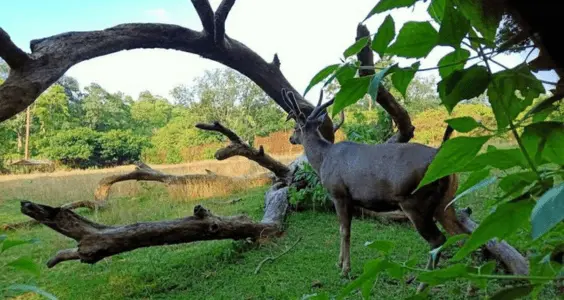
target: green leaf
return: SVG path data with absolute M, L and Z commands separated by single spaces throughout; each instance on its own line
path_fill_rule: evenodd
M 399 32 L 395 42 L 386 50 L 386 53 L 408 58 L 421 58 L 427 56 L 437 44 L 438 33 L 429 22 L 423 22 L 407 21 L 403 26 Z
M 380 251 L 386 255 L 389 254 L 395 245 L 395 243 L 391 241 L 383 240 L 376 240 L 378 241 L 366 242 L 365 245 L 366 246 L 372 249 L 376 249 L 376 250 Z
M 420 66 L 420 61 L 415 63 L 410 66 L 412 67 L 404 68 L 398 68 L 392 75 L 391 79 L 394 86 L 402 95 L 405 99 L 406 97 L 407 89 L 409 84 L 413 79 Z
M 438 89 L 441 100 L 447 109 L 450 114 L 459 101 L 471 99 L 480 95 L 486 90 L 490 81 L 490 77 L 487 68 L 482 66 L 475 65 L 463 70 L 457 70 L 453 72 L 446 78 L 440 81 L 438 85 Z
M 486 179 L 478 178 L 480 176 L 485 175 L 489 175 L 489 170 L 483 170 L 472 173 L 471 175 L 460 189 L 456 196 L 448 205 L 457 201 L 461 198 L 475 191 L 486 187 L 497 181 L 497 177 L 491 177 Z M 473 184 L 476 180 L 481 180 L 474 184 Z M 471 176 L 475 174 L 475 178 Z
M 368 19 L 375 14 L 384 12 L 395 8 L 408 7 L 413 5 L 417 0 L 379 0 L 378 2 L 369 13 L 362 22 L 362 23 L 366 21 Z
M 372 79 L 368 88 L 368 93 L 375 102 L 377 97 L 377 96 L 380 85 L 382 79 L 394 69 L 396 69 L 396 64 L 387 67 L 379 72 L 373 76 L 372 75 Z
M 492 300 L 507 300 L 518 299 L 528 295 L 533 291 L 534 287 L 534 285 L 525 285 L 521 286 L 517 286 L 504 289 L 497 292 L 488 299 Z
M 382 57 L 387 49 L 390 42 L 394 39 L 395 35 L 395 24 L 393 19 L 390 15 L 386 16 L 386 17 L 376 33 L 372 42 L 371 48 L 376 52 Z
M 33 238 L 35 239 L 23 240 L 16 240 L 18 239 L 13 240 L 9 239 L 5 240 L 4 241 L 2 245 L 2 249 L 0 252 L 1 253 L 13 247 L 15 247 L 26 244 L 33 244 L 38 242 L 38 239 Z
M 52 300 L 57 300 L 57 297 L 35 286 L 29 285 L 19 284 L 15 284 L 7 287 L 7 290 L 19 291 L 26 292 L 33 292 L 45 297 L 46 298 Z
M 3 234 L 1 235 L 0 236 L 0 242 L 3 242 L 7 237 L 7 235 Z
M 453 258 L 456 261 L 464 258 L 476 249 L 491 239 L 495 237 L 501 240 L 507 237 L 521 228 L 528 222 L 528 218 L 532 209 L 532 201 L 526 200 L 503 203 L 496 207 L 495 211 L 487 216 L 470 236 L 461 249 L 457 252 Z
M 417 278 L 418 280 L 429 284 L 430 285 L 435 285 L 443 283 L 452 280 L 465 277 L 468 275 L 467 268 L 464 264 L 455 264 L 442 269 L 437 269 L 429 272 L 421 273 Z
M 431 3 L 428 8 L 427 11 L 432 18 L 438 23 L 441 23 L 444 15 L 446 0 L 432 0 Z
M 488 151 L 475 157 L 463 170 L 466 171 L 474 171 L 482 169 L 488 166 L 491 166 L 498 169 L 503 170 L 509 169 L 514 167 L 519 166 L 526 169 L 528 165 L 520 149 L 515 148 L 513 149 L 503 149 L 499 150 L 497 149 Z
M 36 276 L 40 276 L 40 271 L 39 267 L 31 258 L 27 257 L 21 257 L 7 264 L 7 266 L 10 266 L 17 269 L 28 272 Z
M 361 292 L 363 299 L 370 299 L 370 293 L 374 284 L 374 282 L 372 281 L 368 281 L 364 282 L 361 288 Z
M 454 2 L 460 10 L 465 17 L 470 21 L 471 25 L 475 27 L 482 35 L 487 41 L 493 42 L 494 40 L 497 29 L 501 20 L 502 14 L 500 13 L 492 13 L 490 9 L 488 14 L 482 13 L 488 9 L 483 7 L 481 1 L 465 0 L 454 0 Z
M 524 129 L 521 139 L 525 149 L 537 165 L 545 161 L 547 161 L 561 165 L 564 165 L 564 144 L 564 123 L 555 121 L 546 121 L 527 125 Z
M 537 180 L 536 174 L 532 171 L 526 170 L 528 171 L 519 172 L 510 174 L 502 178 L 499 184 L 499 186 L 503 191 L 507 193 L 506 198 L 511 198 L 516 197 L 522 194 L 523 189 L 524 189 L 529 185 Z
M 456 234 L 458 235 L 450 236 L 447 240 L 447 241 L 440 246 L 430 251 L 430 255 L 432 256 L 434 262 L 435 260 L 436 262 L 437 254 L 452 245 L 468 237 L 468 234 Z
M 348 80 L 342 85 L 340 89 L 337 93 L 333 106 L 332 111 L 332 115 L 334 116 L 340 112 L 344 108 L 355 103 L 364 96 L 367 92 L 371 79 L 371 77 L 365 76 L 366 77 L 354 78 Z
M 444 15 L 438 35 L 438 45 L 447 46 L 451 46 L 455 48 L 460 48 L 460 44 L 462 40 L 466 35 L 470 27 L 470 23 L 464 16 L 461 12 L 457 10 L 449 0 L 446 5 Z
M 343 54 L 345 58 L 347 58 L 358 53 L 367 45 L 369 41 L 369 37 L 362 37 L 353 44 L 346 49 Z
M 330 75 L 336 70 L 339 68 L 339 64 L 335 64 L 327 66 L 321 70 L 312 78 L 305 91 L 304 92 L 304 97 L 310 89 L 317 84 L 322 81 Z
M 564 184 L 558 185 L 545 192 L 537 202 L 533 209 L 531 217 L 532 225 L 532 238 L 535 240 L 546 233 L 555 226 L 564 220 Z
M 337 297 L 337 299 L 342 299 L 351 292 L 356 289 L 362 286 L 366 282 L 370 280 L 374 280 L 377 275 L 381 272 L 398 264 L 389 261 L 385 259 L 380 258 L 374 260 L 368 261 L 364 266 L 364 270 L 361 276 L 356 279 L 350 283 L 343 289 L 341 291 Z
M 496 267 L 496 262 L 494 261 L 489 261 L 483 265 L 478 268 L 477 273 L 483 275 L 491 275 L 495 269 Z M 477 285 L 480 289 L 484 289 L 488 287 L 487 286 L 488 280 L 484 278 L 472 278 L 472 282 Z
M 441 58 L 438 63 L 439 73 L 442 79 L 444 79 L 449 76 L 452 72 L 464 69 L 464 66 L 467 60 L 470 56 L 470 52 L 465 49 L 459 48 Z
M 531 72 L 527 65 L 522 64 L 514 68 L 502 71 L 494 74 L 488 88 L 488 99 L 492 107 L 497 123 L 499 130 L 508 126 L 510 120 L 513 121 L 524 109 L 532 104 L 534 98 L 536 98 L 545 91 L 542 84 Z M 515 95 L 518 89 L 522 97 Z
M 353 79 L 356 74 L 358 69 L 354 64 L 348 63 L 341 67 L 336 71 L 335 75 L 340 85 L 344 85 L 342 84 L 350 79 Z
M 463 117 L 456 118 L 450 119 L 448 119 L 444 122 L 447 122 L 451 127 L 457 131 L 462 133 L 466 133 L 471 131 L 481 126 L 476 120 L 471 117 L 467 116 Z
M 479 137 L 458 137 L 448 140 L 443 144 L 426 171 L 425 176 L 418 185 L 417 189 L 445 176 L 458 172 L 460 170 L 475 157 L 485 143 L 489 140 L 491 136 L 481 136 Z

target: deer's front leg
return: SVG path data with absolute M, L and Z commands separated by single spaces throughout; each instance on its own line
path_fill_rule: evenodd
M 340 226 L 340 251 L 339 260 L 338 264 L 341 269 L 341 276 L 347 276 L 350 271 L 350 235 L 352 215 L 349 203 L 344 200 L 340 201 L 342 199 L 336 199 L 335 206 Z

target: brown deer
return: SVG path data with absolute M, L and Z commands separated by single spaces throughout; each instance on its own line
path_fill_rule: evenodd
M 345 276 L 350 272 L 350 231 L 353 206 L 358 206 L 372 211 L 381 212 L 401 209 L 408 217 L 419 233 L 430 245 L 432 250 L 442 245 L 447 240 L 435 223 L 434 218 L 451 234 L 467 233 L 458 221 L 453 206 L 447 206 L 457 190 L 458 184 L 456 175 L 447 176 L 427 185 L 412 193 L 419 184 L 438 149 L 416 143 L 390 143 L 370 145 L 345 141 L 334 144 L 328 141 L 319 133 L 318 128 L 328 115 L 325 109 L 333 103 L 334 98 L 324 104 L 320 101 L 313 111 L 307 116 L 300 110 L 293 92 L 282 89 L 283 98 L 291 109 L 287 120 L 293 118 L 296 122 L 296 129 L 290 139 L 293 144 L 302 144 L 307 158 L 312 167 L 319 177 L 321 183 L 331 196 L 339 219 L 341 242 L 338 265 Z M 434 268 L 438 260 L 433 261 L 430 256 L 427 266 L 428 270 Z M 447 140 L 452 132 L 452 128 L 447 127 L 443 140 Z

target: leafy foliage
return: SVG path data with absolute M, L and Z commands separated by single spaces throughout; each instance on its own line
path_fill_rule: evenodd
M 330 210 L 334 207 L 328 193 L 321 184 L 317 175 L 309 163 L 303 163 L 299 169 L 296 172 L 294 179 L 295 181 L 300 182 L 301 181 L 305 183 L 305 187 L 299 189 L 293 186 L 289 189 L 289 202 L 298 209 L 307 208 L 315 210 Z
M 438 109 L 425 111 L 414 117 L 414 124 L 417 129 L 416 138 L 425 143 L 439 144 L 443 132 L 433 132 L 432 139 L 426 129 L 435 122 L 449 123 L 459 134 L 443 144 L 427 170 L 418 188 L 445 176 L 460 172 L 469 172 L 470 176 L 459 188 L 453 201 L 495 182 L 499 194 L 493 202 L 491 211 L 455 254 L 452 260 L 459 261 L 492 238 L 510 239 L 524 231 L 531 240 L 526 250 L 536 254 L 531 262 L 531 273 L 525 276 L 510 276 L 493 273 L 494 265 L 490 262 L 477 268 L 462 262 L 431 271 L 414 268 L 410 264 L 394 262 L 386 252 L 392 245 L 375 243 L 383 255 L 366 263 L 363 273 L 343 289 L 338 298 L 342 298 L 358 288 L 366 299 L 378 275 L 385 272 L 398 279 L 408 270 L 419 273 L 418 279 L 433 286 L 451 280 L 467 280 L 483 288 L 488 280 L 524 279 L 531 283 L 494 292 L 492 299 L 512 299 L 536 293 L 545 285 L 561 278 L 563 268 L 553 254 L 564 237 L 560 228 L 564 219 L 563 199 L 564 161 L 564 125 L 558 105 L 543 104 L 545 89 L 525 63 L 494 73 L 490 67 L 495 61 L 483 51 L 500 43 L 494 39 L 502 17 L 502 11 L 485 7 L 484 1 L 456 0 L 431 0 L 426 10 L 433 21 L 408 21 L 404 23 L 393 43 L 395 22 L 391 15 L 387 15 L 377 32 L 371 48 L 379 54 L 393 55 L 404 58 L 423 58 L 438 46 L 451 46 L 454 50 L 440 59 L 437 65 L 441 79 L 436 90 L 447 114 Z M 394 86 L 409 108 L 409 86 L 419 69 L 420 61 L 416 61 L 411 67 L 384 69 L 371 77 L 370 81 L 385 82 L 389 73 Z M 332 111 L 337 111 L 346 106 L 353 107 L 375 89 L 365 90 L 366 83 L 360 84 L 359 78 L 353 77 L 347 81 L 356 84 L 342 84 L 336 94 L 341 96 Z M 379 1 L 365 19 L 388 10 L 412 5 L 411 1 Z M 501 150 L 486 143 L 502 139 L 506 143 Z M 495 53 L 516 49 L 493 49 Z M 439 32 L 430 22 L 437 22 Z M 412 298 L 425 298 L 423 293 Z

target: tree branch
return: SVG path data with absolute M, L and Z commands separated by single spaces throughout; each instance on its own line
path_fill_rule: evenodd
M 30 59 L 28 55 L 22 50 L 14 44 L 9 35 L 0 27 L 0 57 L 3 58 L 10 67 L 10 68 L 15 69 L 21 67 L 26 61 Z
M 255 223 L 246 216 L 221 217 L 213 215 L 206 209 L 198 205 L 194 209 L 194 215 L 179 219 L 155 222 L 144 222 L 121 226 L 108 226 L 92 222 L 67 209 L 51 207 L 26 201 L 21 201 L 21 212 L 58 232 L 77 241 L 78 248 L 60 251 L 48 262 L 48 266 L 52 267 L 63 261 L 79 259 L 83 263 L 93 264 L 107 257 L 145 247 L 176 244 L 204 240 L 232 239 L 237 240 L 250 238 L 255 239 L 278 235 L 280 231 L 278 224 Z
M 32 58 L 22 63 L 16 59 L 15 67 L 0 89 L 0 123 L 22 111 L 36 100 L 38 96 L 61 77 L 72 66 L 86 60 L 124 50 L 156 48 L 171 49 L 196 54 L 234 69 L 251 79 L 282 108 L 287 112 L 291 111 L 282 98 L 281 92 L 282 88 L 292 91 L 296 96 L 301 109 L 308 114 L 313 110 L 313 106 L 301 97 L 284 76 L 277 65 L 267 62 L 257 54 L 239 41 L 225 36 L 225 41 L 218 45 L 211 36 L 215 36 L 214 15 L 208 0 L 192 0 L 204 27 L 204 32 L 195 31 L 181 26 L 166 24 L 138 23 L 123 24 L 103 30 L 78 32 L 69 32 L 31 41 Z M 234 1 L 224 0 L 218 12 L 218 23 L 224 22 Z M 327 118 L 320 130 L 326 140 L 334 141 L 331 118 Z M 0 47 L 4 53 L 13 53 L 5 50 L 10 48 Z M 2 40 L 5 45 L 7 40 L 5 34 Z
M 260 146 L 258 150 L 246 143 L 235 133 L 231 130 L 225 127 L 217 121 L 212 124 L 201 124 L 201 123 L 194 125 L 199 129 L 218 132 L 226 136 L 231 142 L 231 144 L 223 148 L 217 150 L 214 157 L 218 160 L 223 160 L 235 156 L 242 156 L 256 162 L 263 167 L 271 171 L 279 178 L 287 181 L 288 176 L 290 176 L 290 170 L 287 166 L 276 160 L 264 152 L 263 146 Z
M 204 31 L 205 32 L 211 35 L 213 35 L 215 31 L 214 28 L 214 13 L 208 0 L 192 0 L 192 3 L 198 14 L 202 24 Z
M 398 132 L 389 139 L 388 138 L 387 143 L 406 143 L 413 138 L 415 127 L 412 125 L 410 117 L 407 111 L 400 105 L 392 94 L 382 85 L 379 85 L 378 94 L 376 100 L 390 115 L 398 127 Z M 374 56 L 369 42 L 357 55 L 358 59 L 363 66 L 374 66 Z M 359 24 L 357 27 L 357 32 L 356 41 L 364 37 L 370 37 L 370 33 L 368 29 L 365 25 Z M 371 76 L 375 74 L 375 70 L 366 68 L 359 70 L 359 76 Z
M 228 15 L 236 0 L 223 0 L 219 6 L 215 14 L 214 22 L 215 26 L 214 39 L 216 45 L 221 45 L 220 44 L 225 42 L 225 23 Z

